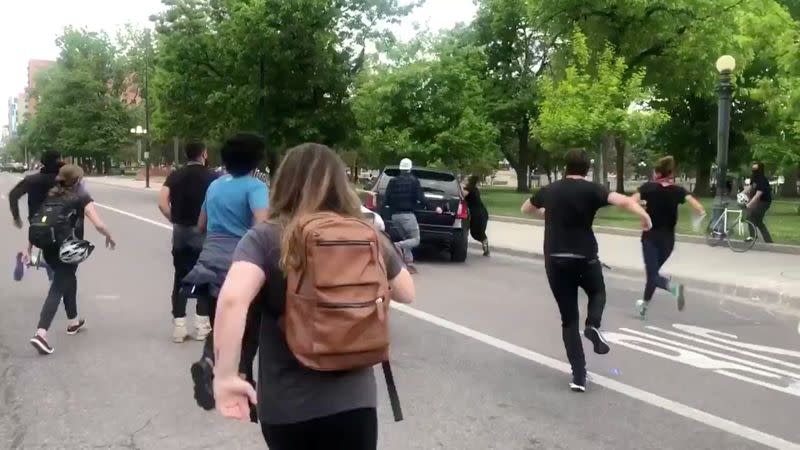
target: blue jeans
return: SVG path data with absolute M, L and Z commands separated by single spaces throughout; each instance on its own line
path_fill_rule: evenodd
M 402 239 L 396 243 L 401 250 L 404 258 L 407 263 L 413 262 L 413 249 L 420 245 L 420 229 L 415 215 L 412 211 L 411 213 L 397 213 L 392 215 L 392 220 L 393 224 L 397 229 Z
M 642 238 L 642 247 L 647 279 L 643 296 L 644 300 L 649 302 L 652 298 L 656 289 L 670 290 L 669 279 L 660 275 L 660 269 L 670 256 L 674 248 L 675 239 L 673 233 L 665 234 L 650 233 L 652 234 Z

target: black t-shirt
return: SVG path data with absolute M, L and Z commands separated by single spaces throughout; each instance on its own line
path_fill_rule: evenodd
M 751 181 L 754 188 L 753 195 L 756 191 L 760 191 L 763 193 L 758 201 L 768 202 L 772 202 L 772 196 L 771 187 L 768 179 L 763 175 L 755 175 Z
M 640 198 L 646 202 L 645 209 L 650 216 L 652 221 L 652 229 L 649 231 L 644 231 L 641 237 L 646 237 L 651 233 L 663 233 L 674 234 L 678 216 L 678 206 L 684 203 L 688 193 L 683 187 L 676 185 L 669 185 L 665 186 L 657 182 L 646 182 L 639 188 Z
M 191 163 L 169 174 L 163 186 L 170 188 L 169 195 L 171 207 L 171 219 L 174 224 L 186 226 L 196 226 L 208 187 L 216 177 L 214 173 L 201 164 Z
M 596 258 L 598 251 L 598 246 L 592 228 L 593 221 L 597 210 L 608 205 L 609 190 L 603 186 L 581 179 L 564 178 L 541 189 L 530 200 L 535 207 L 545 209 L 545 227 L 544 252 L 546 256 L 555 255 L 575 255 L 590 258 Z

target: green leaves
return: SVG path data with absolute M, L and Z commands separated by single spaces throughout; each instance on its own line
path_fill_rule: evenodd
M 55 66 L 41 75 L 37 81 L 37 88 L 33 95 L 38 99 L 37 114 L 27 122 L 22 134 L 24 140 L 35 153 L 51 148 L 58 149 L 66 156 L 94 158 L 100 160 L 115 156 L 124 143 L 128 142 L 131 117 L 120 96 L 125 86 L 124 72 L 116 59 L 117 49 L 105 34 L 67 28 L 57 42 L 61 49 L 60 56 Z
M 480 49 L 470 43 L 463 29 L 450 34 L 444 34 L 432 42 L 418 41 L 403 47 L 407 53 L 400 56 L 399 61 L 377 66 L 362 78 L 355 93 L 353 108 L 361 139 L 362 157 L 376 165 L 396 163 L 403 157 L 411 157 L 418 165 L 440 163 L 461 172 L 486 171 L 500 160 L 497 150 L 498 131 L 486 114 L 484 85 L 480 77 L 485 60 Z
M 540 116 L 535 127 L 536 136 L 541 139 L 546 148 L 559 149 L 578 147 L 588 147 L 597 142 L 605 135 L 626 135 L 632 127 L 633 115 L 629 112 L 631 105 L 648 100 L 648 93 L 643 86 L 644 72 L 640 70 L 630 73 L 623 58 L 615 56 L 614 48 L 608 43 L 597 56 L 591 57 L 586 36 L 579 30 L 575 30 L 571 42 L 571 57 L 562 78 L 542 80 L 540 87 L 542 99 Z

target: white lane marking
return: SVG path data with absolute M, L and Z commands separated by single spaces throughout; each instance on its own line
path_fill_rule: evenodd
M 761 355 L 747 351 L 734 348 L 711 341 L 701 339 L 684 334 L 670 331 L 654 326 L 648 326 L 645 328 L 676 337 L 708 346 L 744 355 L 749 357 L 766 361 L 779 365 L 795 369 L 800 369 L 800 365 L 795 364 L 766 356 Z
M 595 384 L 675 414 L 769 447 L 784 450 L 800 450 L 800 445 L 781 438 L 703 411 L 597 374 L 591 374 L 592 380 Z M 566 363 L 447 320 L 405 305 L 392 303 L 394 309 L 424 321 L 541 365 L 566 374 L 571 374 L 571 367 Z M 170 226 L 141 216 L 114 208 L 102 206 L 109 210 L 166 229 L 171 229 Z
M 155 226 L 163 228 L 168 230 L 172 230 L 172 226 L 168 224 L 150 219 L 125 211 L 103 204 L 95 202 L 95 205 L 104 209 L 135 219 L 148 223 Z
M 116 300 L 120 299 L 120 295 L 105 295 L 101 294 L 99 295 L 95 295 L 94 298 L 98 300 Z
M 790 356 L 800 358 L 800 351 L 791 350 L 742 342 L 738 340 L 738 336 L 733 334 L 718 331 L 697 326 L 678 324 L 674 324 L 673 327 L 684 332 L 736 347 L 742 348 L 750 350 L 786 356 Z
M 628 328 L 620 328 L 620 331 L 666 343 L 670 345 L 705 354 L 711 356 L 728 360 L 755 368 L 773 372 L 780 375 L 793 378 L 800 380 L 800 373 L 787 371 L 779 368 L 776 368 L 722 353 L 696 347 L 681 343 L 674 340 L 668 339 L 651 334 L 642 332 Z
M 719 353 L 690 346 L 656 336 L 625 328 L 619 329 L 629 334 L 625 334 L 613 332 L 606 333 L 608 339 L 617 344 L 631 349 L 677 362 L 701 369 L 713 371 L 714 373 L 786 394 L 800 397 L 800 392 L 792 386 L 800 379 L 800 375 L 793 373 L 724 355 Z M 756 375 L 775 382 L 767 382 L 741 373 Z M 653 347 L 664 349 L 675 354 L 667 353 L 653 349 Z M 707 354 L 721 359 L 715 359 L 705 355 Z
M 707 413 L 703 411 L 597 374 L 591 373 L 593 383 L 651 405 L 743 438 L 777 449 L 796 450 L 800 449 L 800 445 L 720 417 Z M 431 314 L 403 305 L 392 303 L 393 308 L 419 319 L 449 330 L 536 363 L 567 374 L 571 373 L 570 366 L 566 363 L 455 323 Z

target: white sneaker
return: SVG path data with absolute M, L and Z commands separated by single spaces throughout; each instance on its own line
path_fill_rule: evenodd
M 636 301 L 636 309 L 640 317 L 640 318 L 644 320 L 646 318 L 648 303 L 642 299 Z
M 182 343 L 187 339 L 188 333 L 186 326 L 186 318 L 177 318 L 173 320 L 174 327 L 173 332 L 173 341 L 176 343 Z
M 196 334 L 195 339 L 199 341 L 204 341 L 211 332 L 212 330 L 209 317 L 205 316 L 197 316 L 195 320 Z

